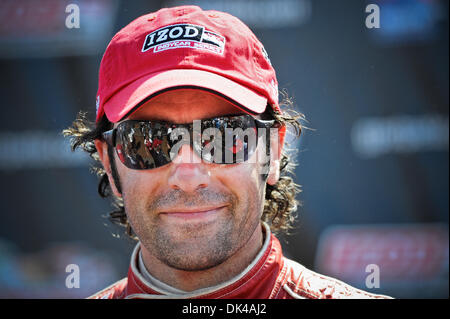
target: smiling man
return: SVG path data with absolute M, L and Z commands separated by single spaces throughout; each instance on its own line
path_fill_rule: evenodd
M 204 11 L 194 5 L 163 9 L 138 18 L 117 33 L 108 45 L 100 66 L 96 122 L 91 127 L 82 115 L 64 133 L 73 138 L 73 148 L 81 147 L 101 163 L 99 191 L 103 197 L 113 196 L 119 210 L 110 213 L 112 220 L 126 227 L 128 234 L 139 240 L 132 254 L 128 276 L 91 297 L 95 298 L 384 298 L 354 288 L 335 279 L 320 275 L 283 256 L 281 246 L 274 233 L 288 231 L 292 226 L 297 208 L 296 193 L 299 187 L 286 175 L 289 159 L 283 149 L 287 125 L 292 125 L 300 135 L 302 115 L 295 116 L 283 110 L 279 101 L 276 75 L 264 47 L 246 25 L 231 15 L 216 11 Z

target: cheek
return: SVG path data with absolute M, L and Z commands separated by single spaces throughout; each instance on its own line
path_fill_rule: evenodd
M 135 171 L 126 170 L 128 171 L 121 173 L 122 185 L 122 196 L 126 214 L 132 228 L 139 238 L 145 239 L 150 234 L 154 232 L 154 228 L 157 223 L 156 219 L 156 215 L 153 210 L 155 199 L 157 202 L 158 198 L 155 194 L 161 189 L 155 181 L 162 179 L 153 172 Z
M 241 164 L 227 165 L 221 165 L 213 171 L 213 177 L 217 178 L 223 185 L 237 196 L 241 207 L 245 210 L 249 209 L 259 211 L 259 207 L 253 207 L 250 209 L 250 206 L 261 204 L 264 196 L 264 189 L 265 183 L 262 178 L 260 172 L 261 171 L 257 163 L 242 163 Z
M 122 167 L 118 168 L 122 191 L 122 195 L 127 214 L 130 215 L 135 215 L 135 213 L 140 211 L 148 206 L 149 195 L 155 194 L 158 187 L 158 181 L 163 180 L 163 179 L 158 172 L 133 170 L 127 168 L 121 165 Z
M 221 181 L 227 188 L 233 192 L 238 199 L 238 204 L 234 211 L 235 229 L 233 237 L 235 241 L 242 243 L 249 240 L 249 235 L 253 234 L 260 223 L 264 208 L 264 201 L 265 193 L 261 177 L 256 164 L 243 163 L 228 167 L 222 170 Z

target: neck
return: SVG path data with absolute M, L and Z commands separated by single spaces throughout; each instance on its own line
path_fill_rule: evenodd
M 240 273 L 253 261 L 263 245 L 263 238 L 262 227 L 257 227 L 247 243 L 228 259 L 221 264 L 206 270 L 192 271 L 184 271 L 173 268 L 163 263 L 148 252 L 142 244 L 141 247 L 142 257 L 146 268 L 152 276 L 165 283 L 175 288 L 188 292 L 203 288 L 214 286 L 224 282 L 236 276 Z

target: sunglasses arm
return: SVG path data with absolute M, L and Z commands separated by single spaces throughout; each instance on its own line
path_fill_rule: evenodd
M 106 131 L 102 133 L 102 137 L 106 143 L 112 146 L 114 146 L 115 135 L 116 129 L 111 129 L 113 130 Z
M 255 120 L 258 128 L 264 128 L 268 129 L 274 127 L 275 121 L 276 120 L 261 120 L 257 119 L 259 120 Z

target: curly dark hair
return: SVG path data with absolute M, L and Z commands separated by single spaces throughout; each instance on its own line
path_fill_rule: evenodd
M 64 136 L 70 138 L 72 151 L 80 148 L 86 152 L 96 161 L 97 165 L 92 166 L 92 171 L 99 176 L 98 193 L 103 198 L 111 198 L 114 209 L 109 214 L 109 218 L 112 223 L 125 227 L 125 233 L 133 239 L 137 239 L 127 218 L 122 198 L 118 197 L 113 193 L 107 174 L 102 166 L 94 143 L 95 139 L 102 139 L 102 133 L 112 128 L 113 124 L 104 116 L 97 124 L 87 119 L 87 113 L 81 111 L 71 126 L 62 132 Z M 301 186 L 295 183 L 292 177 L 294 164 L 291 151 L 284 146 L 281 156 L 280 165 L 280 177 L 275 185 L 266 184 L 266 193 L 263 214 L 261 219 L 269 225 L 273 233 L 282 233 L 289 234 L 294 225 L 298 208 L 302 203 L 296 199 L 296 195 L 301 192 Z M 306 121 L 304 115 L 294 110 L 293 98 L 289 98 L 286 92 L 282 91 L 283 100 L 280 104 L 283 114 L 275 113 L 269 105 L 262 117 L 274 119 L 279 124 L 287 126 L 288 133 L 300 137 L 303 128 L 302 121 Z M 121 192 L 119 180 L 113 159 L 111 163 L 112 176 L 118 191 Z M 113 158 L 113 148 L 108 145 L 108 157 Z

